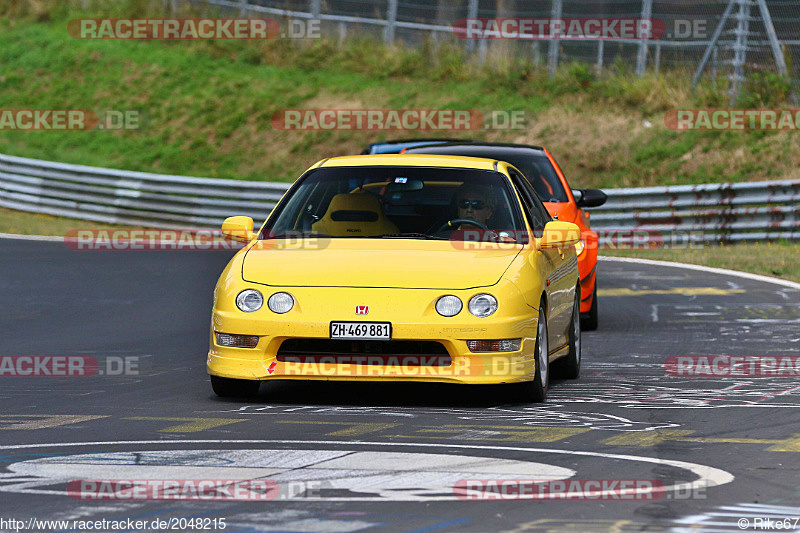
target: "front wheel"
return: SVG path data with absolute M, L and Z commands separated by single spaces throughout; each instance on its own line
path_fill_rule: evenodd
M 569 347 L 569 354 L 554 363 L 554 367 L 557 367 L 559 376 L 568 379 L 575 379 L 579 377 L 581 361 L 581 331 L 580 308 L 580 298 L 579 293 L 576 289 L 576 294 L 570 326 Z
M 211 375 L 210 377 L 212 388 L 215 394 L 221 397 L 230 398 L 242 398 L 255 396 L 259 391 L 260 381 L 237 379 L 227 378 Z
M 515 392 L 514 399 L 522 403 L 543 403 L 546 398 L 547 391 L 549 384 L 549 356 L 548 333 L 546 315 L 542 306 L 540 306 L 537 330 L 537 335 L 535 351 L 536 357 L 534 380 L 514 385 L 517 389 Z

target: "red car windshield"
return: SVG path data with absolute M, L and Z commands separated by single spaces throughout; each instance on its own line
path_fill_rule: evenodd
M 449 145 L 441 146 L 430 146 L 407 149 L 404 153 L 411 154 L 425 154 L 456 155 L 494 159 L 508 162 L 521 171 L 531 184 L 543 202 L 565 203 L 569 201 L 565 190 L 552 164 L 542 150 L 524 147 L 492 146 Z

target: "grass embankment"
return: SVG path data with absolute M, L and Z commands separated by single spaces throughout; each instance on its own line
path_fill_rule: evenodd
M 564 65 L 554 80 L 547 79 L 546 66 L 536 67 L 527 60 L 493 56 L 481 67 L 463 56 L 461 43 L 389 48 L 371 41 L 289 40 L 252 41 L 93 41 L 72 39 L 66 32 L 67 20 L 80 17 L 133 17 L 164 16 L 151 8 L 164 3 L 141 0 L 99 3 L 81 11 L 80 2 L 39 0 L 20 4 L 15 0 L 0 1 L 0 89 L 4 108 L 140 110 L 147 116 L 141 129 L 133 131 L 43 132 L 0 131 L 0 152 L 59 161 L 165 173 L 275 181 L 293 180 L 312 163 L 324 157 L 356 153 L 371 141 L 409 136 L 401 132 L 335 131 L 296 132 L 273 129 L 270 119 L 275 111 L 288 108 L 429 109 L 525 110 L 533 117 L 525 131 L 472 131 L 462 136 L 497 141 L 543 144 L 555 153 L 574 187 L 619 187 L 770 179 L 800 176 L 800 136 L 791 132 L 674 132 L 664 126 L 664 112 L 674 108 L 727 107 L 727 82 L 722 77 L 718 86 L 708 82 L 691 95 L 688 72 L 666 72 L 637 79 L 624 69 L 610 68 L 599 78 L 588 65 Z M 746 86 L 741 106 L 777 107 L 786 105 L 787 88 L 779 79 L 755 78 Z
M 0 233 L 7 233 L 25 235 L 64 236 L 71 230 L 86 230 L 131 228 L 131 226 L 117 226 L 75 219 L 52 216 L 44 214 L 29 213 L 10 209 L 0 208 Z

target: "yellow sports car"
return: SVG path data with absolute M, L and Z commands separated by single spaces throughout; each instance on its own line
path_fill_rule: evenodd
M 512 166 L 504 162 L 466 157 L 421 155 L 368 155 L 326 159 L 315 164 L 291 187 L 256 234 L 250 217 L 232 217 L 223 222 L 223 234 L 248 244 L 234 256 L 221 275 L 215 289 L 207 366 L 214 392 L 223 397 L 256 395 L 260 382 L 277 379 L 452 382 L 467 384 L 507 384 L 520 401 L 544 401 L 552 369 L 569 378 L 577 378 L 581 363 L 580 284 L 575 248 L 581 230 L 572 223 L 553 221 L 527 180 Z

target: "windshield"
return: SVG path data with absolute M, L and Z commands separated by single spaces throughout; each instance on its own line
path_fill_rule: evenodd
M 361 238 L 368 237 L 471 240 L 475 231 L 513 235 L 525 229 L 517 199 L 507 178 L 498 172 L 470 169 L 388 166 L 370 167 L 330 167 L 310 171 L 288 197 L 281 202 L 262 233 L 262 238 L 275 238 L 308 233 L 340 238 Z
M 538 195 L 543 202 L 567 202 L 568 198 L 560 180 L 556 173 L 554 168 L 549 159 L 545 156 L 524 156 L 510 157 L 507 161 L 521 171 L 531 184 Z
M 497 148 L 482 146 L 447 146 L 441 147 L 432 146 L 423 148 L 410 148 L 404 153 L 413 154 L 423 154 L 458 155 L 494 159 L 508 162 L 522 172 L 531 184 L 537 194 L 543 202 L 568 202 L 568 198 L 563 186 L 553 166 L 546 155 L 527 149 L 511 149 L 504 147 Z

